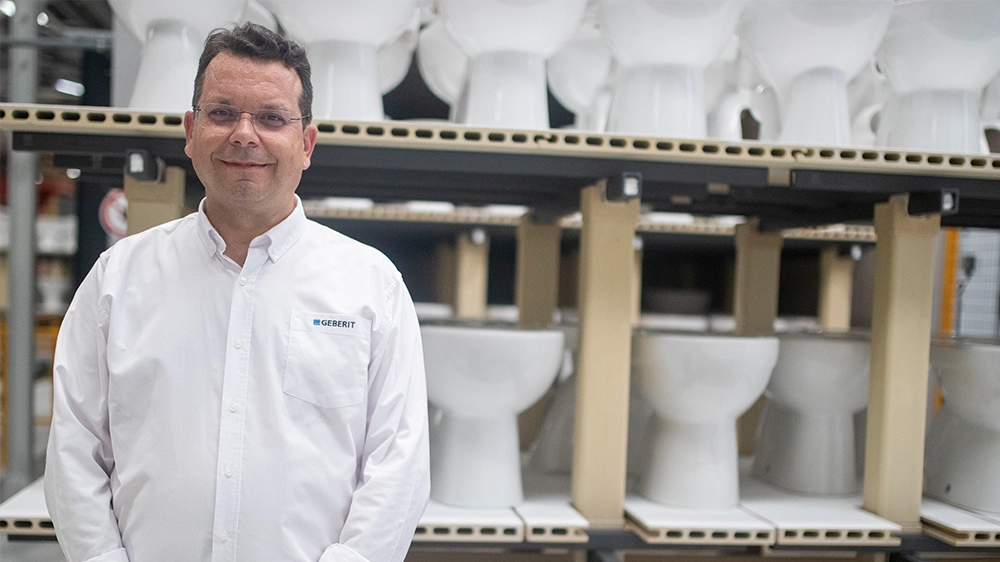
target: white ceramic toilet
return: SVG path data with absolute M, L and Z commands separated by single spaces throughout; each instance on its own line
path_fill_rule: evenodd
M 696 508 L 727 508 L 736 506 L 739 498 L 738 457 L 736 419 L 755 402 L 766 386 L 778 356 L 778 339 L 773 337 L 749 337 L 691 334 L 638 330 L 633 337 L 633 363 L 642 393 L 652 405 L 655 415 L 650 438 L 650 460 L 640 484 L 640 493 L 655 501 L 672 506 Z
M 847 82 L 864 67 L 874 54 L 889 22 L 894 0 L 748 0 L 740 30 L 741 41 L 758 63 L 763 74 L 776 88 L 781 109 L 781 142 L 832 146 L 851 144 L 851 123 L 846 91 Z
M 411 25 L 417 5 L 415 0 L 281 0 L 262 0 L 263 4 L 274 12 L 291 37 L 305 45 L 310 61 L 314 91 L 313 116 L 318 119 L 339 119 L 373 121 L 383 121 L 382 92 L 379 75 L 379 48 L 395 41 Z
M 548 84 L 553 96 L 564 106 L 575 114 L 574 129 L 603 132 L 606 127 L 612 92 L 611 78 L 613 70 L 613 57 L 595 21 L 585 21 L 561 49 L 546 62 Z
M 441 0 L 439 6 L 448 32 L 469 58 L 469 71 L 462 111 L 456 116 L 461 122 L 478 126 L 532 129 L 546 129 L 549 125 L 547 98 L 545 61 L 569 38 L 580 22 L 586 5 L 585 0 Z
M 177 0 L 168 2 L 160 0 L 110 0 L 110 4 L 116 15 L 143 43 L 142 54 L 129 107 L 136 109 L 175 112 L 183 112 L 191 108 L 193 93 L 193 84 L 206 37 L 214 29 L 240 20 L 247 0 Z
M 860 490 L 860 480 L 857 473 L 854 416 L 867 406 L 870 337 L 852 334 L 786 334 L 781 336 L 778 360 L 765 393 L 766 403 L 757 440 L 753 474 L 761 480 L 791 491 L 820 495 L 854 494 Z
M 454 322 L 446 324 L 425 324 L 421 326 L 429 401 L 439 409 L 431 435 L 431 496 L 437 501 L 455 506 L 479 508 L 499 508 L 519 505 L 523 500 L 521 477 L 517 415 L 538 400 L 552 384 L 560 370 L 564 354 L 564 333 L 559 330 L 530 330 L 496 324 L 465 322 Z
M 600 0 L 598 4 L 600 25 L 619 66 L 607 127 L 607 131 L 685 138 L 704 138 L 706 134 L 706 109 L 704 103 L 704 69 L 725 47 L 737 25 L 744 0 Z
M 443 20 L 439 18 L 433 21 L 420 31 L 416 57 L 419 71 L 424 82 L 432 93 L 450 106 L 450 120 L 456 121 L 460 110 L 459 106 L 468 76 L 469 58 L 450 35 Z
M 983 151 L 979 101 L 981 91 L 1000 70 L 1000 2 L 988 0 L 901 0 L 896 4 L 888 30 L 877 55 L 879 64 L 891 83 L 895 94 L 891 100 L 890 119 L 881 119 L 878 140 L 882 146 L 911 149 L 977 153 Z
M 926 443 L 925 462 L 925 491 L 928 495 L 963 507 L 994 514 L 1000 514 L 1000 389 L 1000 341 L 969 340 L 932 341 L 930 358 L 932 370 L 939 379 L 944 397 L 944 406 L 932 420 Z

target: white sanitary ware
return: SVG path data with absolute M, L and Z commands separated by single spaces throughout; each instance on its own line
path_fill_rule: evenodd
M 704 96 L 704 69 L 724 48 L 735 30 L 744 0 L 599 0 L 600 25 L 619 65 L 607 129 L 616 132 L 703 139 L 706 135 L 706 112 Z
M 469 72 L 463 108 L 455 118 L 463 123 L 484 126 L 536 129 L 545 129 L 549 127 L 545 62 L 570 36 L 579 24 L 585 9 L 585 0 L 543 0 L 521 1 L 497 0 L 440 0 L 441 16 L 451 37 L 469 57 Z
M 468 75 L 469 59 L 450 35 L 443 20 L 439 18 L 433 21 L 420 31 L 417 52 L 418 68 L 425 84 L 434 95 L 450 105 L 450 119 L 454 121 L 459 113 L 460 101 Z
M 342 119 L 376 121 L 383 120 L 382 91 L 379 75 L 379 48 L 393 42 L 411 27 L 417 6 L 415 0 L 326 0 L 319 2 L 312 0 L 268 0 L 261 3 L 273 10 L 292 38 L 305 44 L 311 67 L 314 92 L 313 115 L 319 119 Z
M 925 490 L 928 495 L 967 508 L 1000 515 L 1000 399 L 1000 341 L 953 340 L 932 343 L 930 359 L 933 372 L 938 376 L 945 399 L 944 405 L 932 421 L 927 439 L 925 459 Z
M 822 334 L 789 334 L 781 336 L 778 360 L 765 394 L 767 399 L 756 446 L 753 474 L 765 482 L 793 491 L 821 495 L 852 494 L 860 491 L 860 479 L 857 472 L 854 416 L 867 406 L 870 339 L 860 335 Z
M 548 84 L 553 96 L 564 106 L 575 114 L 574 129 L 603 132 L 606 128 L 612 93 L 610 81 L 613 69 L 613 57 L 602 35 L 595 22 L 586 21 L 560 50 L 546 62 Z
M 888 31 L 877 55 L 879 64 L 891 83 L 895 92 L 881 118 L 878 139 L 880 146 L 956 152 L 982 152 L 982 136 L 979 101 L 980 92 L 1000 69 L 1000 3 L 993 0 L 911 0 L 897 2 Z
M 749 110 L 759 125 L 758 141 L 775 141 L 780 129 L 779 123 L 780 113 L 776 94 L 773 87 L 767 85 L 747 52 L 739 49 L 739 43 L 735 36 L 722 54 L 705 69 L 705 98 L 707 111 L 707 134 L 711 138 L 733 141 L 743 140 L 744 136 L 742 117 L 745 110 Z
M 865 66 L 874 54 L 889 22 L 894 0 L 749 0 L 739 34 L 743 44 L 758 62 L 764 75 L 776 88 L 782 113 L 780 141 L 787 143 L 830 145 L 843 145 L 851 143 L 851 124 L 846 91 L 847 82 Z
M 211 30 L 239 20 L 246 4 L 246 0 L 177 0 L 169 2 L 158 0 L 110 0 L 110 5 L 119 19 L 144 43 L 138 70 L 129 108 L 175 112 L 184 112 L 192 106 L 193 85 L 205 39 Z
M 384 44 L 379 48 L 377 53 L 379 77 L 379 88 L 381 93 L 385 94 L 396 88 L 405 78 L 411 66 L 413 55 L 418 43 L 420 24 L 420 10 L 414 10 L 409 23 L 404 30 L 394 41 Z
M 517 415 L 538 400 L 552 384 L 562 364 L 564 351 L 564 333 L 559 330 L 532 330 L 469 322 L 425 326 L 421 327 L 426 371 L 428 398 L 438 409 L 431 435 L 431 496 L 439 502 L 463 507 L 498 508 L 519 505 L 523 500 L 521 478 Z
M 736 507 L 739 498 L 738 457 L 736 430 L 736 419 L 755 402 L 765 388 L 778 356 L 778 339 L 773 337 L 751 337 L 687 334 L 638 330 L 633 337 L 633 360 L 642 393 L 651 404 L 656 413 L 651 433 L 650 461 L 640 485 L 640 493 L 660 503 L 681 507 L 710 508 Z

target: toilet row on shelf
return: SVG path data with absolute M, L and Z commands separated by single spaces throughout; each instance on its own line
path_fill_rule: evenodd
M 183 111 L 190 107 L 192 84 L 203 39 L 211 29 L 244 18 L 282 29 L 306 46 L 313 67 L 315 118 L 376 121 L 384 119 L 381 96 L 404 80 L 414 52 L 427 87 L 451 106 L 451 120 L 478 126 L 542 129 L 549 127 L 546 87 L 577 116 L 576 128 L 681 138 L 743 139 L 742 116 L 748 110 L 760 124 L 760 139 L 793 144 L 830 145 L 871 145 L 957 152 L 984 152 L 983 123 L 1000 120 L 1000 78 L 986 86 L 1000 71 L 1000 2 L 984 0 L 564 0 L 509 2 L 501 0 L 333 0 L 321 3 L 304 0 L 180 0 L 169 2 L 110 0 L 115 12 L 146 43 L 130 107 L 163 111 Z
M 730 508 L 739 503 L 739 477 L 736 421 L 763 393 L 767 403 L 760 423 L 752 474 L 760 480 L 792 492 L 811 495 L 852 495 L 859 492 L 863 471 L 864 414 L 867 403 L 870 341 L 866 334 L 783 333 L 775 337 L 741 337 L 733 334 L 638 328 L 633 335 L 633 390 L 630 400 L 629 473 L 635 476 L 636 491 L 659 504 L 687 508 Z M 555 396 L 525 467 L 534 473 L 567 474 L 571 470 L 575 396 L 573 375 L 564 362 L 564 354 L 575 345 L 576 325 L 564 325 L 550 329 L 525 329 L 496 321 L 424 320 L 422 333 L 431 416 L 432 497 L 441 503 L 465 507 L 492 508 L 515 506 L 523 500 L 517 417 L 555 385 Z M 973 510 L 1000 514 L 1000 487 L 995 477 L 1000 471 L 1000 384 L 995 365 L 1000 352 L 1000 342 L 941 340 L 931 345 L 931 364 L 945 396 L 944 406 L 930 418 L 926 451 L 925 490 L 928 495 Z

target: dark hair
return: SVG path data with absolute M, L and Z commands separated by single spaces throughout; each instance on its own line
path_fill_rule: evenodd
M 223 28 L 214 30 L 206 40 L 204 49 L 201 55 L 195 80 L 192 106 L 198 106 L 203 87 L 205 71 L 212 59 L 222 51 L 240 57 L 263 61 L 281 61 L 287 68 L 295 70 L 301 82 L 302 90 L 299 101 L 303 127 L 311 122 L 311 111 L 313 92 L 311 81 L 311 69 L 304 49 L 296 42 L 286 39 L 262 26 L 248 22 L 231 30 Z

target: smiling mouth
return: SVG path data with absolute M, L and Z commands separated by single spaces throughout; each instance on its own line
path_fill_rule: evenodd
M 228 161 L 222 160 L 223 164 L 229 167 L 240 169 L 252 169 L 263 168 L 269 165 L 269 164 L 250 162 L 240 162 Z

